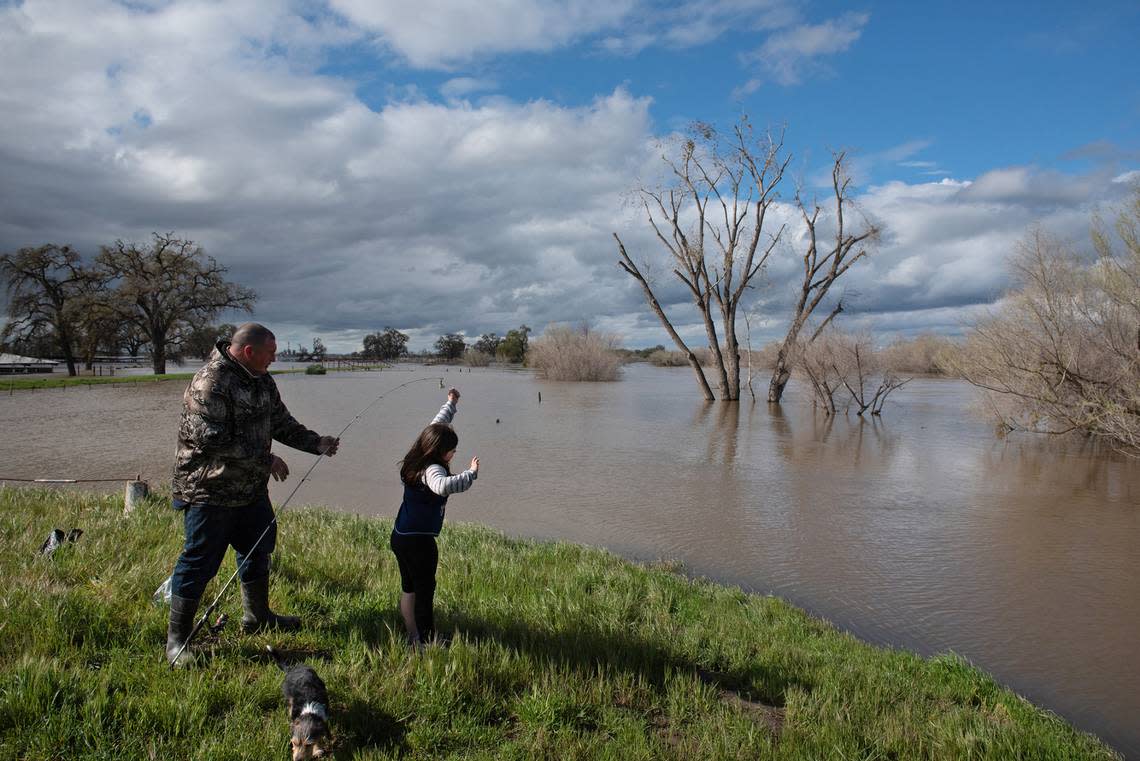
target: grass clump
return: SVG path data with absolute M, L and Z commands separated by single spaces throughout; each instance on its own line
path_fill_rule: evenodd
M 305 370 L 305 375 L 325 375 L 327 371 L 326 367 L 322 364 L 312 364 L 307 366 Z
M 798 759 L 842 758 L 1113 759 L 1103 744 L 1023 700 L 953 655 L 924 659 L 909 653 L 871 647 L 775 598 L 757 596 L 657 568 L 636 566 L 595 548 L 516 540 L 474 525 L 449 525 L 442 538 L 437 617 L 440 631 L 455 635 L 450 648 L 411 653 L 403 644 L 396 606 L 398 573 L 387 545 L 390 522 L 307 508 L 283 513 L 271 595 L 276 608 L 305 616 L 301 633 L 242 635 L 235 624 L 200 641 L 209 659 L 197 670 L 172 672 L 161 658 L 167 611 L 150 603 L 151 593 L 170 571 L 182 541 L 180 515 L 156 499 L 124 519 L 118 498 L 68 492 L 0 489 L 0 570 L 7 582 L 0 590 L 0 759 L 232 759 L 286 757 L 288 731 L 278 672 L 262 655 L 266 643 L 312 664 L 329 686 L 337 758 Z M 84 528 L 84 536 L 47 557 L 35 556 L 43 537 L 55 526 Z M 240 610 L 233 589 L 222 606 L 235 621 Z

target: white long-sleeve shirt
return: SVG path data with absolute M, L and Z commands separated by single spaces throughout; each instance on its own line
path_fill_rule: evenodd
M 477 472 L 469 469 L 455 475 L 448 475 L 447 469 L 442 465 L 434 464 L 427 467 L 421 480 L 431 491 L 440 496 L 447 496 L 468 490 L 477 478 Z M 432 424 L 441 423 L 449 425 L 457 412 L 457 407 L 449 398 L 432 420 Z

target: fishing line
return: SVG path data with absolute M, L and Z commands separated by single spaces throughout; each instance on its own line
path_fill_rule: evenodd
M 170 663 L 172 670 L 176 666 L 179 658 L 189 645 L 192 639 L 205 624 L 234 580 L 253 556 L 254 552 L 273 526 L 277 523 L 277 516 L 285 510 L 289 502 L 309 477 L 318 464 L 326 457 L 322 451 L 310 467 L 275 513 L 272 519 L 254 544 L 245 554 L 245 558 L 231 576 L 199 619 Z M 387 395 L 411 384 L 432 380 L 438 381 L 442 390 L 445 380 L 441 377 L 431 377 L 411 380 L 385 391 L 373 400 L 351 420 L 334 438 L 339 439 L 354 424 L 358 421 L 376 404 Z

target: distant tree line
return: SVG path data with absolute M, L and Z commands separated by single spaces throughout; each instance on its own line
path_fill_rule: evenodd
M 496 333 L 485 333 L 469 344 L 463 334 L 456 332 L 442 334 L 434 344 L 435 354 L 441 358 L 450 361 L 463 360 L 471 364 L 485 364 L 494 359 L 505 362 L 520 363 L 525 361 L 529 347 L 528 335 L 533 331 L 528 325 L 522 325 L 518 328 L 509 330 L 502 338 Z M 387 325 L 383 330 L 364 336 L 361 357 L 374 360 L 393 361 L 409 355 L 408 344 L 409 336 Z
M 200 352 L 204 344 L 211 344 L 226 326 L 211 326 L 215 317 L 226 309 L 251 311 L 257 295 L 250 289 L 224 279 L 227 269 L 192 241 L 169 234 L 155 234 L 146 246 L 121 240 L 101 247 L 93 262 L 87 262 L 69 245 L 46 244 L 0 255 L 0 277 L 9 293 L 8 318 L 0 337 L 5 347 L 15 353 L 62 357 L 70 375 L 76 375 L 79 362 L 90 364 L 98 354 L 138 356 L 145 348 L 156 374 L 166 372 L 166 362 Z

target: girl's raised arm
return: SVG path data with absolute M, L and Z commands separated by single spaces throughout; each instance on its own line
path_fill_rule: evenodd
M 432 424 L 440 423 L 449 424 L 454 417 L 457 411 L 457 403 L 461 395 L 456 388 L 451 388 L 448 393 L 448 398 L 447 400 L 432 420 Z

